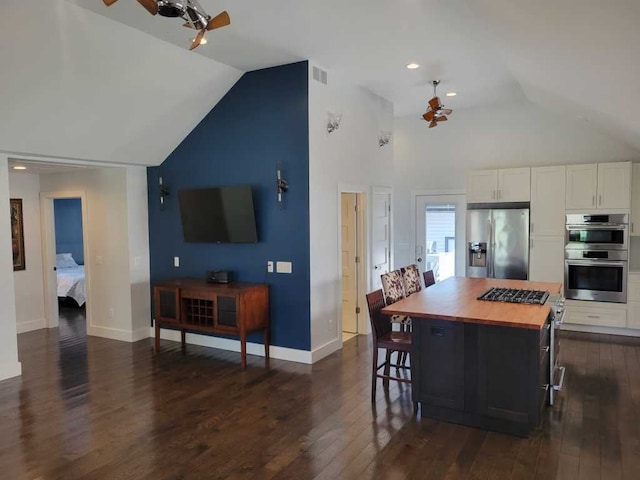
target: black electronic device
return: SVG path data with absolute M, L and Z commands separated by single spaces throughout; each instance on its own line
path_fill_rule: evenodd
M 178 190 L 178 197 L 184 241 L 192 243 L 258 243 L 252 192 L 251 187 L 247 185 L 226 187 L 190 189 Z
M 207 283 L 230 283 L 232 278 L 232 272 L 225 270 L 214 270 L 210 271 L 207 271 L 206 275 L 206 279 L 205 279 Z

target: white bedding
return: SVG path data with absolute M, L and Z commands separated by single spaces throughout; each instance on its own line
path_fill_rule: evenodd
M 57 297 L 72 297 L 81 307 L 86 301 L 85 278 L 84 265 L 79 266 L 63 268 L 57 268 Z

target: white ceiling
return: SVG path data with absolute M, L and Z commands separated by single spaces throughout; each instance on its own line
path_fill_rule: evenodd
M 440 92 L 454 90 L 460 94 L 446 103 L 454 109 L 484 106 L 527 99 L 546 107 L 590 122 L 640 150 L 640 119 L 632 105 L 640 105 L 640 65 L 637 48 L 640 44 L 640 2 L 633 0 L 476 0 L 305 0 L 199 0 L 211 16 L 227 9 L 232 19 L 231 26 L 209 33 L 209 43 L 193 52 L 245 71 L 308 59 L 393 102 L 396 116 L 417 115 L 425 111 L 425 102 L 432 93 L 426 83 L 435 78 L 443 80 Z M 186 49 L 194 33 L 182 27 L 179 19 L 152 17 L 133 0 L 122 0 L 108 8 L 96 0 L 67 0 Z M 403 66 L 412 60 L 423 66 L 414 72 Z

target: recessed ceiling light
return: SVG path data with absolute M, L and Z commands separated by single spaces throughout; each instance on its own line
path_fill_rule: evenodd
M 23 166 L 13 166 L 13 169 L 16 170 L 26 170 L 27 167 Z
M 457 92 L 447 92 L 446 95 L 448 97 L 453 97 L 457 95 Z
M 406 68 L 411 70 L 416 69 L 417 69 L 421 66 L 418 64 L 413 62 L 406 65 Z

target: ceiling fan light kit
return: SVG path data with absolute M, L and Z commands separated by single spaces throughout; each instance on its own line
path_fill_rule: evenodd
M 165 17 L 174 18 L 181 18 L 186 21 L 183 26 L 197 30 L 198 33 L 190 45 L 189 50 L 193 50 L 200 45 L 207 43 L 204 37 L 206 32 L 212 30 L 226 26 L 230 24 L 230 18 L 227 12 L 224 11 L 214 17 L 212 17 L 206 14 L 197 0 L 136 0 L 142 6 L 152 15 L 158 14 Z M 113 4 L 118 0 L 102 0 L 107 7 Z
M 449 119 L 446 117 L 452 113 L 452 109 L 446 108 L 441 102 L 436 92 L 438 86 L 440 82 L 439 80 L 434 80 L 430 83 L 433 85 L 434 95 L 429 101 L 427 111 L 423 114 L 422 118 L 429 123 L 429 129 L 437 126 L 439 122 L 446 121 Z

